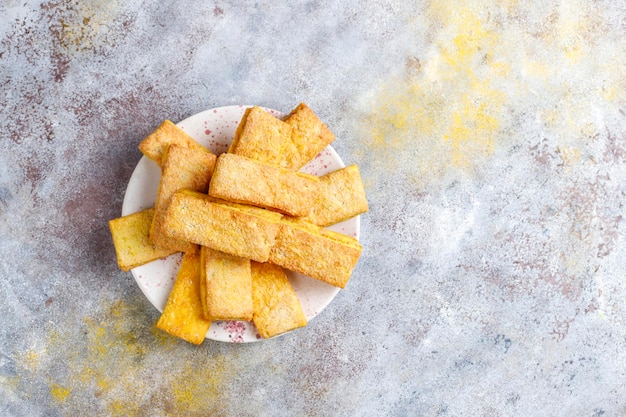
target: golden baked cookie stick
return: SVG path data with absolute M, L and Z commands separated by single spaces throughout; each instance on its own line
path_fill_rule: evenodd
M 280 266 L 267 263 L 251 262 L 252 278 L 252 294 L 254 305 L 253 321 L 261 337 L 268 338 L 307 325 L 307 321 L 298 298 L 285 273 Z
M 287 269 L 301 273 L 341 288 L 345 287 L 360 256 L 362 248 L 356 239 L 342 234 L 326 230 L 300 219 L 286 218 L 281 219 L 281 226 L 274 245 L 270 253 L 269 262 L 279 265 Z
M 164 218 L 164 229 L 169 236 L 184 240 L 237 256 L 244 257 L 261 262 L 267 261 L 271 248 L 274 244 L 279 227 L 279 221 L 282 216 L 278 213 L 254 207 L 220 201 L 204 194 L 183 190 L 174 195 Z
M 357 165 L 350 165 L 327 174 L 320 177 L 321 184 L 319 197 L 313 206 L 306 220 L 320 226 L 325 227 L 356 216 L 368 211 L 368 205 L 363 184 L 360 175 L 359 169 Z
M 156 327 L 172 335 L 197 345 L 203 342 L 212 322 L 203 318 L 200 296 L 200 255 L 198 251 L 184 253 L 182 263 L 162 314 L 157 322 Z
M 251 265 L 249 259 L 231 255 L 205 247 L 201 247 L 201 293 L 204 317 L 209 320 L 234 320 L 251 321 L 253 314 Z
M 145 156 L 157 163 L 157 165 L 161 166 L 163 154 L 170 145 L 175 144 L 186 148 L 207 150 L 184 131 L 169 120 L 165 120 L 158 126 L 156 130 L 140 142 L 139 149 Z
M 149 231 L 154 215 L 154 208 L 150 208 L 145 210 L 108 221 L 115 249 L 118 265 L 124 272 L 160 258 L 168 256 L 176 252 L 175 250 L 157 247 L 149 240 Z
M 306 104 L 301 103 L 282 121 L 259 107 L 254 107 L 247 109 L 236 131 L 234 139 L 228 152 L 243 156 L 276 166 L 296 171 L 301 168 L 335 139 L 333 134 Z
M 216 159 L 215 155 L 205 149 L 191 149 L 172 144 L 163 155 L 162 172 L 155 205 L 155 214 L 150 231 L 150 239 L 157 246 L 185 252 L 194 249 L 194 244 L 167 236 L 163 229 L 163 218 L 174 193 L 182 189 L 187 189 L 200 192 L 207 192 Z
M 209 195 L 229 201 L 273 209 L 294 216 L 307 216 L 320 193 L 320 181 L 318 177 L 281 168 L 238 155 L 225 153 L 218 157 L 209 190 Z
M 287 152 L 285 148 L 292 146 L 290 139 L 292 132 L 291 127 L 261 108 L 256 106 L 246 109 L 240 123 L 237 128 L 232 142 L 229 148 L 228 152 L 243 156 L 273 165 L 286 167 L 283 163 L 282 155 Z
M 286 167 L 297 170 L 305 165 L 327 146 L 335 140 L 335 136 L 310 108 L 305 103 L 301 103 L 285 118 L 285 123 L 292 128 L 291 142 L 296 150 L 293 154 L 284 154 L 283 159 L 287 161 Z

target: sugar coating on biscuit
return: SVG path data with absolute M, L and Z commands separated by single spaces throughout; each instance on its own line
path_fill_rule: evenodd
M 259 107 L 256 106 L 246 109 L 240 123 L 237 128 L 232 142 L 229 148 L 228 152 L 275 165 L 281 166 L 282 156 L 286 151 L 285 148 L 291 146 L 289 139 L 291 136 L 291 127 Z
M 300 219 L 289 218 L 285 217 L 281 221 L 281 226 L 274 245 L 270 253 L 269 262 L 279 265 L 287 269 L 298 272 L 340 288 L 345 288 L 361 254 L 362 248 L 357 240 L 345 235 L 323 229 L 318 226 Z
M 185 148 L 198 149 L 206 149 L 196 141 L 189 135 L 175 124 L 169 120 L 164 120 L 153 132 L 140 142 L 139 149 L 145 156 L 154 161 L 157 165 L 161 166 L 164 153 L 170 145 L 175 144 Z
M 285 155 L 284 159 L 288 161 L 287 167 L 297 170 L 301 168 L 312 159 L 327 146 L 335 140 L 334 134 L 305 103 L 301 103 L 285 118 L 285 123 L 292 128 L 292 132 L 290 140 L 296 150 L 290 155 Z
M 307 320 L 297 296 L 283 269 L 279 266 L 267 263 L 251 262 L 252 278 L 252 294 L 254 305 L 253 321 L 261 337 L 268 338 L 307 325 Z
M 123 271 L 128 271 L 134 268 L 155 260 L 168 256 L 176 252 L 175 250 L 155 246 L 149 239 L 149 232 L 155 211 L 153 207 L 145 210 L 125 216 L 114 219 L 109 221 L 109 226 L 116 254 L 118 265 Z
M 202 276 L 201 293 L 204 317 L 210 320 L 234 320 L 251 321 L 253 314 L 251 265 L 249 259 L 226 254 L 206 247 L 201 247 L 201 266 Z
M 201 192 L 206 192 L 212 175 L 216 159 L 214 154 L 205 149 L 195 149 L 185 148 L 178 145 L 171 145 L 163 155 L 162 172 L 155 205 L 155 214 L 150 231 L 150 239 L 157 246 L 174 249 L 178 251 L 186 252 L 193 249 L 195 245 L 186 241 L 169 237 L 163 227 L 163 218 L 175 192 L 185 189 Z
M 368 204 L 358 165 L 350 165 L 320 177 L 320 190 L 319 197 L 315 202 L 306 220 L 318 225 L 324 227 L 349 219 L 368 211 Z
M 301 103 L 282 121 L 259 107 L 253 107 L 246 110 L 238 127 L 228 152 L 243 156 L 283 168 L 295 171 L 299 170 L 335 139 L 334 135 L 328 128 L 306 104 Z
M 183 190 L 174 195 L 164 218 L 164 227 L 170 236 L 237 256 L 244 257 L 261 262 L 266 262 L 279 229 L 281 214 L 254 207 L 220 201 L 205 194 Z
M 212 322 L 204 318 L 200 296 L 200 255 L 198 251 L 185 253 L 182 263 L 162 314 L 157 322 L 156 327 L 172 335 L 197 345 L 203 342 Z
M 274 209 L 293 216 L 307 216 L 320 195 L 320 181 L 318 177 L 277 167 L 235 154 L 223 154 L 218 157 L 208 195 L 230 201 Z

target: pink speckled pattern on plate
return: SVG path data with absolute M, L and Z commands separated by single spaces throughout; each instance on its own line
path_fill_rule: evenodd
M 232 141 L 236 129 L 247 106 L 240 105 L 222 107 L 206 110 L 181 121 L 178 125 L 196 140 L 218 155 L 226 151 Z M 148 299 L 159 311 L 163 310 L 180 265 L 181 255 L 176 254 L 133 269 L 132 274 L 141 290 Z M 144 156 L 140 160 L 131 177 L 125 195 L 122 211 L 122 215 L 130 214 L 154 205 L 160 177 L 160 169 L 155 163 Z M 335 297 L 339 291 L 338 288 L 292 271 L 286 271 L 289 278 L 300 300 L 303 310 L 309 321 L 319 314 Z M 207 338 L 227 342 L 253 342 L 261 340 L 252 322 L 215 321 L 207 333 Z M 343 162 L 330 145 L 303 167 L 301 171 L 316 175 L 322 175 L 345 166 Z M 353 218 L 329 227 L 329 229 L 359 238 L 360 217 Z M 263 108 L 277 118 L 284 118 L 285 114 L 272 109 Z

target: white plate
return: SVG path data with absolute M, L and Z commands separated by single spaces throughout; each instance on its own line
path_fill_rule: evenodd
M 225 152 L 232 141 L 236 129 L 246 108 L 251 107 L 242 105 L 223 107 L 207 110 L 190 117 L 177 124 L 181 128 L 200 143 L 216 154 Z M 147 299 L 162 313 L 182 260 L 182 254 L 175 254 L 133 269 L 130 271 Z M 122 208 L 122 215 L 127 215 L 154 206 L 160 178 L 160 168 L 152 161 L 144 156 L 139 161 L 129 181 Z M 338 288 L 295 272 L 287 271 L 288 276 L 298 296 L 306 316 L 309 321 L 319 314 L 334 298 L 338 292 Z M 261 340 L 253 323 L 234 321 L 213 322 L 205 337 L 214 340 L 228 342 L 252 342 Z M 330 145 L 300 170 L 309 174 L 321 175 L 344 167 L 342 160 Z M 355 218 L 333 225 L 329 229 L 359 238 L 360 218 Z M 285 117 L 283 113 L 270 109 L 265 110 L 280 118 Z

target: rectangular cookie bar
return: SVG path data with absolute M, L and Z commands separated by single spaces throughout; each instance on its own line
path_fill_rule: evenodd
M 297 296 L 283 269 L 275 264 L 251 262 L 252 280 L 252 295 L 254 306 L 253 321 L 261 337 L 268 338 L 307 325 L 307 320 Z
M 261 262 L 267 261 L 271 248 L 274 244 L 276 235 L 278 231 L 281 214 L 258 208 L 220 201 L 201 193 L 184 190 L 174 194 L 163 221 L 164 229 L 168 236 L 184 240 L 234 255 L 244 257 Z
M 318 177 L 311 175 L 287 170 L 238 155 L 225 153 L 218 157 L 209 190 L 209 195 L 229 201 L 273 209 L 294 216 L 307 216 L 318 197 L 320 189 L 320 181 Z
M 278 166 L 283 166 L 282 159 L 286 147 L 291 147 L 291 127 L 261 108 L 256 106 L 246 109 L 240 123 L 237 128 L 232 142 L 229 148 L 228 152 Z
M 163 230 L 163 218 L 174 193 L 182 189 L 187 189 L 205 193 L 208 189 L 210 180 L 216 160 L 216 156 L 204 148 L 200 149 L 185 148 L 178 145 L 170 145 L 163 156 L 162 171 L 155 206 L 155 214 L 150 231 L 150 238 L 156 246 L 173 249 L 184 252 L 193 249 L 194 244 L 167 236 Z
M 291 154 L 286 153 L 282 158 L 287 161 L 287 167 L 296 170 L 300 169 L 316 156 L 321 151 L 334 141 L 335 137 L 333 133 L 305 103 L 301 103 L 285 118 L 285 123 L 292 128 L 291 142 L 295 151 Z
M 154 216 L 154 208 L 150 208 L 145 210 L 125 216 L 114 219 L 109 221 L 109 226 L 113 241 L 118 265 L 123 271 L 128 271 L 134 268 L 155 260 L 161 258 L 168 256 L 176 252 L 176 250 L 165 248 L 157 247 L 150 241 L 149 236 L 150 227 Z
M 165 120 L 153 132 L 140 142 L 138 146 L 140 151 L 147 157 L 157 163 L 157 165 L 161 166 L 163 154 L 170 145 L 175 144 L 186 148 L 197 149 L 206 149 L 184 131 L 169 120 Z
M 335 139 L 334 135 L 309 107 L 302 102 L 283 121 L 273 116 L 259 107 L 254 107 L 247 109 L 236 131 L 234 139 L 228 152 L 246 157 L 283 168 L 296 171 L 301 168 Z
M 199 296 L 200 290 L 200 256 L 199 251 L 185 253 L 182 263 L 162 314 L 157 322 L 156 327 L 172 335 L 197 345 L 203 342 L 212 322 L 203 317 L 201 301 Z
M 279 265 L 287 269 L 298 272 L 340 288 L 345 287 L 360 256 L 362 248 L 357 239 L 335 232 L 326 230 L 300 219 L 288 218 L 281 219 L 280 230 L 270 253 L 269 262 Z
M 249 259 L 231 255 L 205 247 L 201 247 L 201 271 L 202 276 L 201 287 L 201 295 L 204 317 L 209 320 L 234 320 L 251 321 L 253 314 L 251 264 Z
M 314 224 L 325 227 L 359 215 L 368 211 L 368 204 L 363 184 L 360 175 L 359 169 L 357 165 L 350 165 L 327 174 L 320 177 L 321 186 L 319 196 L 306 219 Z

